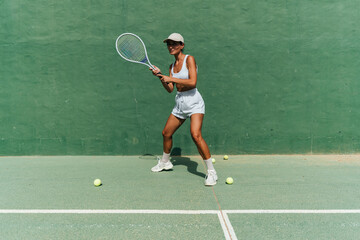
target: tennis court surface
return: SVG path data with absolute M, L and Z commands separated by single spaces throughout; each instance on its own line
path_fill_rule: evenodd
M 175 170 L 153 174 L 150 169 L 156 162 L 155 156 L 112 156 L 0 157 L 2 182 L 0 190 L 0 239 L 360 239 L 360 155 L 279 155 L 263 156 L 243 155 L 230 156 L 228 160 L 223 160 L 221 156 L 214 156 L 216 160 L 215 167 L 219 177 L 218 184 L 213 187 L 204 187 L 205 168 L 199 156 L 171 157 Z M 92 182 L 99 177 L 104 184 L 96 188 Z M 234 179 L 234 185 L 226 185 L 225 180 L 228 176 Z

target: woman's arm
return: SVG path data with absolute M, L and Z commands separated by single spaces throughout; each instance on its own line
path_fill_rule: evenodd
M 161 78 L 161 81 L 165 89 L 170 93 L 172 92 L 174 88 L 174 84 L 170 82 L 167 82 L 163 81 L 163 78 Z M 170 78 L 172 76 L 171 71 L 172 65 L 170 65 L 169 68 L 169 74 Z
M 174 84 L 172 83 L 166 82 L 165 83 L 161 77 L 160 79 L 162 84 L 165 89 L 170 93 L 172 92 L 174 88 Z M 164 76 L 159 74 L 161 72 L 160 69 L 155 66 L 154 67 L 155 69 L 150 68 L 149 71 L 150 69 L 153 73 L 153 75 L 158 76 Z M 169 70 L 169 74 L 171 77 L 171 66 L 170 64 Z

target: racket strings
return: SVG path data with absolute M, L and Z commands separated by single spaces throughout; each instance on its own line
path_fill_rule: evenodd
M 117 44 L 119 52 L 126 58 L 130 60 L 141 62 L 146 62 L 147 60 L 144 46 L 143 45 L 140 40 L 133 36 L 129 35 L 123 35 L 125 36 L 119 38 Z

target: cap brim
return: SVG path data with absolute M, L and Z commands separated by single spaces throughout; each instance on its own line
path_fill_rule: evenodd
M 183 43 L 184 42 L 176 40 L 168 38 L 163 41 L 165 43 L 170 40 L 171 41 Z

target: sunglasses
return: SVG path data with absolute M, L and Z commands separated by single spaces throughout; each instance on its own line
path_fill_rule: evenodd
M 166 42 L 167 46 L 176 46 L 181 44 L 181 42 L 168 42 L 170 41 Z

